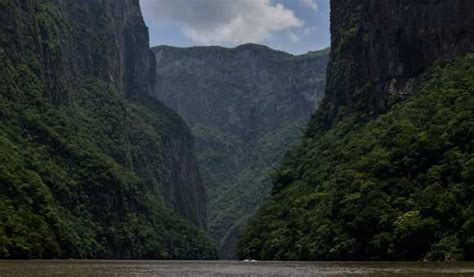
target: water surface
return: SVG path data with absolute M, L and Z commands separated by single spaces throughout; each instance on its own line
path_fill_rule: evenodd
M 46 261 L 0 261 L 0 277 L 9 276 L 112 276 L 218 276 L 252 276 L 256 277 L 265 276 L 330 276 L 334 277 L 343 276 L 410 276 L 431 277 L 454 276 L 474 276 L 474 263 L 404 263 L 382 262 L 378 263 L 368 262 L 263 262 L 248 263 L 233 261 L 102 261 L 84 260 L 80 261 L 72 260 L 51 260 Z

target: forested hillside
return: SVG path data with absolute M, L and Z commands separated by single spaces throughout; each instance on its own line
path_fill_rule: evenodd
M 474 259 L 474 203 L 472 198 L 474 187 L 474 54 L 474 36 L 472 32 L 474 8 L 473 2 L 460 0 L 456 1 L 337 1 L 331 2 L 331 22 L 332 44 L 325 98 L 309 125 L 301 144 L 287 154 L 274 179 L 272 194 L 245 229 L 239 247 L 239 253 L 242 258 L 293 260 L 457 260 Z
M 215 257 L 214 247 L 203 231 L 206 221 L 205 196 L 193 152 L 193 140 L 189 130 L 178 115 L 150 96 L 154 83 L 154 60 L 148 46 L 148 35 L 137 0 L 98 1 L 88 0 L 82 1 L 30 0 L 22 1 L 0 0 L 0 258 L 160 258 L 187 259 Z

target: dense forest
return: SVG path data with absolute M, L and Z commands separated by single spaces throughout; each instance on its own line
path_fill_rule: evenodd
M 395 105 L 391 111 L 368 123 L 359 122 L 356 115 L 345 118 L 336 124 L 328 131 L 316 137 L 305 138 L 301 145 L 290 152 L 276 174 L 272 197 L 266 202 L 243 235 L 241 255 L 261 259 L 312 260 L 347 260 L 392 259 L 403 260 L 424 259 L 445 260 L 474 258 L 474 203 L 472 198 L 474 187 L 474 92 L 474 55 L 470 55 L 449 63 L 435 65 L 422 77 L 423 81 L 409 100 Z
M 214 245 L 205 233 L 205 197 L 193 153 L 192 137 L 189 130 L 179 116 L 149 96 L 154 80 L 154 65 L 151 52 L 148 47 L 148 34 L 141 17 L 137 1 L 76 1 L 34 0 L 22 1 L 0 1 L 0 258 L 136 258 L 203 259 L 215 257 Z
M 472 198 L 474 186 L 474 55 L 474 37 L 472 33 L 474 4 L 469 1 L 335 1 L 331 2 L 331 24 L 332 42 L 325 98 L 311 121 L 301 144 L 287 154 L 281 166 L 275 173 L 272 193 L 243 232 L 239 248 L 241 258 L 280 260 L 468 260 L 474 259 L 474 203 Z

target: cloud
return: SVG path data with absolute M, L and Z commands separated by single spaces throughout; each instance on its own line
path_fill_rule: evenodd
M 260 43 L 264 41 L 270 37 L 272 33 L 282 31 L 291 31 L 292 29 L 302 27 L 305 23 L 295 16 L 294 12 L 280 4 L 274 4 L 268 0 L 140 0 L 144 16 L 155 24 L 178 24 L 186 37 L 198 44 L 220 44 L 235 45 L 249 42 Z
M 313 1 L 315 0 L 300 0 L 300 5 L 306 8 L 309 8 L 315 11 L 319 10 L 318 9 L 318 5 Z
M 298 35 L 293 32 L 289 31 L 291 32 L 288 32 L 288 36 L 291 42 L 295 43 L 300 41 L 301 39 Z
M 305 27 L 303 30 L 303 34 L 305 35 L 309 35 L 314 32 L 317 28 L 317 26 L 312 26 L 310 27 Z

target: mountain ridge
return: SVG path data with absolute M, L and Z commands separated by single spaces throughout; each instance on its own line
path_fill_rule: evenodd
M 270 189 L 268 175 L 283 156 L 285 151 L 298 140 L 302 128 L 314 110 L 322 94 L 327 56 L 327 50 L 296 56 L 259 45 L 248 44 L 231 49 L 220 47 L 202 47 L 180 48 L 165 46 L 152 48 L 156 55 L 157 71 L 156 97 L 180 114 L 191 128 L 196 139 L 198 162 L 206 184 L 210 202 L 209 211 L 210 232 L 220 245 L 220 257 L 225 258 L 236 258 L 234 249 L 240 228 Z

